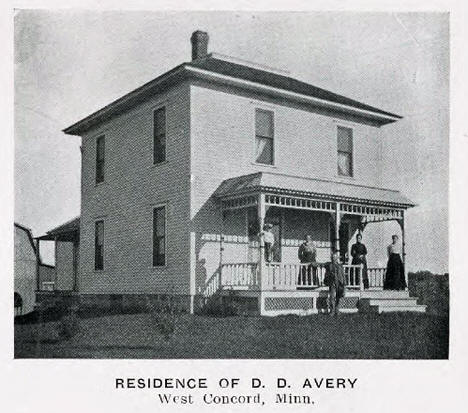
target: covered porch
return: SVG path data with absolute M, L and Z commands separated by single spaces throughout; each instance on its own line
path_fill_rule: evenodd
M 220 185 L 215 194 L 222 210 L 223 226 L 219 239 L 220 259 L 218 272 L 207 285 L 206 296 L 214 294 L 259 297 L 261 310 L 266 314 L 267 308 L 290 312 L 286 307 L 308 308 L 310 313 L 320 311 L 319 301 L 326 296 L 327 288 L 324 283 L 326 268 L 332 251 L 339 251 L 345 273 L 347 288 L 347 297 L 354 303 L 350 306 L 357 311 L 357 301 L 362 298 L 394 296 L 409 298 L 407 291 L 383 291 L 386 270 L 385 265 L 369 265 L 367 269 L 369 287 L 364 289 L 362 265 L 352 265 L 349 250 L 351 242 L 358 233 L 364 235 L 364 242 L 378 242 L 383 251 L 389 243 L 387 239 L 369 240 L 365 237 L 367 226 L 387 221 L 396 221 L 400 229 L 403 263 L 405 259 L 405 209 L 415 205 L 395 191 L 338 182 L 303 178 L 271 173 L 256 173 L 226 180 Z M 317 263 L 300 263 L 297 252 L 306 234 L 311 236 L 317 251 Z M 266 259 L 263 237 L 258 236 L 265 223 L 271 224 L 275 239 L 271 261 Z M 281 305 L 272 305 L 275 301 Z

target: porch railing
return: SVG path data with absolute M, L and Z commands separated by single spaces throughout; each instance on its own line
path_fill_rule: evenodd
M 220 280 L 221 287 L 233 287 L 250 289 L 249 288 L 255 289 L 259 287 L 259 279 L 258 264 L 253 262 L 251 263 L 228 263 L 221 265 Z
M 368 272 L 369 284 L 370 287 L 383 288 L 386 271 L 386 268 L 368 268 Z
M 313 265 L 306 263 L 278 263 L 273 262 L 263 264 L 262 279 L 260 280 L 259 264 L 255 263 L 227 263 L 221 265 L 219 277 L 219 282 L 214 280 L 210 286 L 210 290 L 215 290 L 222 288 L 257 289 L 268 290 L 291 290 L 312 288 L 325 287 L 324 281 L 326 272 L 326 264 L 319 264 Z M 362 269 L 360 265 L 347 265 L 343 265 L 345 274 L 346 284 L 348 288 L 359 289 L 363 288 L 361 275 Z

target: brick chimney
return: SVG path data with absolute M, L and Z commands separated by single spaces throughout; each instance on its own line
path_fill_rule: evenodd
M 208 50 L 208 44 L 209 38 L 208 33 L 198 30 L 193 32 L 191 37 L 192 49 L 192 60 L 194 60 L 206 57 Z

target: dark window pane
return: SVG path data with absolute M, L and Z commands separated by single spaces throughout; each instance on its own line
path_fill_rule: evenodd
M 165 265 L 165 256 L 166 244 L 165 240 L 166 232 L 165 234 L 166 211 L 165 207 L 158 207 L 153 210 L 153 266 L 158 266 Z
M 273 139 L 268 138 L 256 137 L 256 162 L 264 164 L 273 165 Z
M 273 112 L 259 109 L 256 109 L 256 115 L 255 119 L 256 125 L 256 136 L 259 136 L 273 138 L 274 131 L 273 122 Z
M 154 152 L 153 155 L 153 159 L 154 163 L 159 163 L 165 161 L 166 157 L 166 111 L 164 107 L 159 109 L 154 112 L 154 133 L 153 148 Z
M 104 221 L 96 221 L 95 224 L 95 270 L 103 270 L 104 266 L 104 259 L 103 255 L 104 251 Z
M 104 181 L 104 176 L 105 154 L 105 136 L 101 136 L 97 139 L 96 144 L 96 183 L 99 183 Z
M 348 128 L 340 127 L 338 127 L 338 151 L 347 152 L 352 153 L 352 129 Z

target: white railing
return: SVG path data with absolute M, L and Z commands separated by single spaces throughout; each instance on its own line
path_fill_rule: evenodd
M 220 281 L 220 273 L 219 268 L 213 275 L 205 284 L 203 292 L 203 296 L 207 299 L 217 293 L 221 286 Z
M 304 263 L 289 263 L 272 262 L 263 264 L 262 273 L 262 279 L 260 280 L 260 271 L 259 264 L 255 263 L 230 263 L 222 264 L 219 282 L 211 279 L 211 284 L 207 287 L 207 292 L 211 295 L 220 288 L 232 288 L 274 290 L 291 290 L 312 288 L 325 287 L 326 264 L 320 263 L 316 264 Z M 360 265 L 344 265 L 346 284 L 348 288 L 363 289 L 361 274 L 362 270 Z
M 349 265 L 343 265 L 344 269 L 346 284 L 347 288 L 353 288 L 363 290 L 362 269 L 362 265 L 353 265 L 347 264 Z
M 227 263 L 221 265 L 221 270 L 220 283 L 223 288 L 226 287 L 228 288 L 239 287 L 250 289 L 251 288 L 255 289 L 259 287 L 258 270 L 258 263 Z
M 279 289 L 292 289 L 312 287 L 318 287 L 323 285 L 323 280 L 325 276 L 325 264 L 296 263 L 265 263 L 262 278 L 262 290 Z
M 386 268 L 379 268 L 375 267 L 377 268 L 368 268 L 367 270 L 369 282 L 369 287 L 378 288 L 383 288 L 386 271 Z

